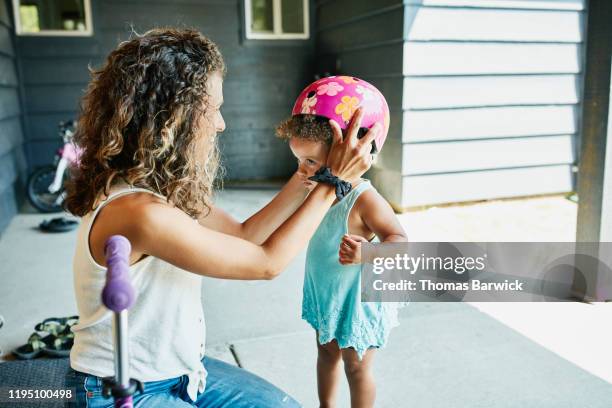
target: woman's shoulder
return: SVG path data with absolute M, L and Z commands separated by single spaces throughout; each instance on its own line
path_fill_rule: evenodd
M 95 218 L 97 223 L 102 222 L 105 224 L 122 223 L 123 224 L 136 223 L 140 220 L 141 216 L 146 216 L 149 211 L 157 212 L 160 207 L 170 206 L 170 204 L 162 198 L 148 192 L 142 191 L 124 191 L 115 189 L 111 189 L 109 195 L 101 194 L 95 209 Z
M 94 206 L 94 210 L 99 207 L 104 206 L 115 200 L 124 196 L 133 196 L 140 197 L 138 196 L 148 195 L 156 197 L 160 199 L 165 200 L 164 196 L 150 189 L 131 185 L 120 178 L 109 186 L 108 190 L 104 189 L 98 192 Z
M 150 211 L 165 207 L 171 207 L 170 204 L 161 198 L 146 192 L 136 191 L 129 194 L 122 195 L 117 197 L 107 204 L 102 211 L 107 211 L 108 213 L 111 209 L 117 212 L 136 215 L 141 212 Z
M 133 191 L 128 194 L 124 194 L 116 196 L 108 195 L 112 199 L 104 204 L 98 211 L 92 223 L 89 237 L 90 247 L 95 260 L 99 263 L 103 258 L 103 251 L 105 238 L 112 235 L 122 235 L 129 239 L 132 244 L 133 253 L 131 258 L 132 262 L 140 258 L 139 248 L 143 246 L 143 240 L 148 240 L 163 230 L 163 226 L 184 214 L 163 199 L 153 194 L 143 191 Z
M 151 222 L 161 217 L 167 218 L 176 212 L 176 215 L 185 214 L 163 198 L 150 192 L 142 191 L 132 191 L 128 194 L 122 194 L 115 197 L 102 208 L 97 218 L 103 218 L 107 221 L 111 222 L 113 221 L 132 224 L 136 227 L 140 226 L 145 222 Z
M 124 222 L 128 222 L 138 220 L 140 215 L 145 215 L 150 211 L 154 212 L 165 207 L 173 207 L 162 195 L 149 189 L 130 185 L 121 181 L 112 184 L 108 190 L 99 193 L 94 210 L 97 212 L 96 219 L 104 218 L 108 221 L 113 220 Z

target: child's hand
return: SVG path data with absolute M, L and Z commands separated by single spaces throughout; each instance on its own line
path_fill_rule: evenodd
M 345 234 L 342 239 L 340 246 L 339 253 L 339 261 L 341 265 L 360 264 L 361 262 L 361 242 L 368 242 L 366 238 L 356 235 L 351 235 Z

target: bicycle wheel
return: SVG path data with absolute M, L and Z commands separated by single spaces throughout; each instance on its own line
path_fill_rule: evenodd
M 54 179 L 56 170 L 55 166 L 47 165 L 36 170 L 29 176 L 27 184 L 27 198 L 32 205 L 41 212 L 46 213 L 59 212 L 63 211 L 62 205 L 63 201 L 63 195 L 64 190 L 62 187 L 57 193 L 50 193 L 48 189 Z

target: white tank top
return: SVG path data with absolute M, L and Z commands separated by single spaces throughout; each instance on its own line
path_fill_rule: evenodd
M 189 378 L 188 393 L 194 402 L 198 392 L 204 392 L 206 372 L 201 361 L 204 355 L 206 329 L 201 300 L 202 277 L 179 268 L 153 256 L 148 256 L 130 266 L 131 280 L 137 296 L 135 303 L 128 311 L 130 376 L 144 382 L 168 379 L 187 374 Z M 80 322 L 72 328 L 75 335 L 73 348 L 70 353 L 70 365 L 75 370 L 101 377 L 114 376 L 114 359 L 112 337 L 112 312 L 102 304 L 101 294 L 106 278 L 106 268 L 96 263 L 90 252 L 88 237 L 94 220 L 101 208 L 112 200 L 120 196 L 136 192 L 148 192 L 166 200 L 163 196 L 142 188 L 133 188 L 124 183 L 112 187 L 107 199 L 101 202 L 96 209 L 84 216 L 78 230 L 76 248 L 73 262 L 74 286 Z

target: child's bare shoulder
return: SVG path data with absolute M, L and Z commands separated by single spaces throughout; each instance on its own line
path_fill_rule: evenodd
M 355 203 L 357 223 L 364 226 L 362 227 L 377 235 L 381 242 L 386 242 L 387 238 L 397 242 L 407 240 L 405 232 L 400 222 L 391 205 L 374 189 L 370 188 L 362 192 Z M 361 236 L 368 237 L 371 235 L 367 234 Z
M 379 211 L 389 211 L 393 212 L 392 208 L 386 200 L 380 195 L 376 189 L 372 188 L 368 188 L 360 194 L 355 202 L 354 206 L 358 213 L 365 217 L 369 213 Z
M 385 223 L 395 215 L 392 209 L 385 199 L 373 188 L 367 188 L 358 196 L 351 210 L 348 221 L 349 233 L 362 236 L 370 240 L 373 238 L 370 236 L 376 232 L 371 227 L 381 223 Z
M 374 232 L 368 225 L 372 226 L 381 223 L 385 223 L 395 217 L 395 213 L 387 201 L 373 188 L 368 188 L 359 195 L 355 202 L 349 218 L 349 230 L 353 233 L 366 237 Z

